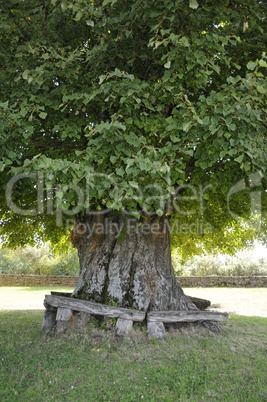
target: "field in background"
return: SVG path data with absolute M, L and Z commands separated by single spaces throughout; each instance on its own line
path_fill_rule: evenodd
M 45 294 L 50 294 L 51 291 L 72 292 L 74 288 L 66 287 L 49 287 L 51 288 L 43 287 L 0 287 L 0 310 L 36 310 L 40 309 L 44 310 L 43 302 Z
M 210 300 L 212 304 L 211 308 L 217 311 L 225 311 L 247 316 L 256 316 L 267 317 L 267 288 L 186 288 L 184 290 L 185 294 L 201 298 Z
M 236 313 L 242 315 L 267 317 L 267 288 L 184 288 L 185 294 L 210 300 L 212 304 L 212 308 L 218 310 Z M 50 293 L 51 290 L 67 292 L 72 292 L 74 288 L 62 287 L 53 288 L 39 287 L 0 287 L 0 310 L 17 310 L 44 309 L 43 304 L 44 296 Z

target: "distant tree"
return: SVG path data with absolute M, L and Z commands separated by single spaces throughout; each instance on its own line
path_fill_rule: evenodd
M 233 221 L 237 222 L 241 231 L 250 228 L 266 201 L 260 198 L 265 181 L 263 175 L 266 169 L 265 143 L 266 129 L 266 55 L 263 51 L 266 44 L 266 3 L 258 0 L 211 1 L 207 0 L 124 1 L 120 0 L 89 1 L 81 0 L 7 0 L 1 6 L 0 38 L 1 42 L 0 60 L 1 172 L 0 181 L 3 242 L 15 245 L 33 243 L 39 238 L 58 241 L 73 217 L 74 223 L 71 239 L 78 251 L 80 262 L 80 277 L 73 296 L 105 303 L 114 300 L 120 305 L 146 310 L 191 309 L 193 304 L 184 294 L 175 278 L 171 262 L 171 228 L 176 247 L 184 239 L 193 245 L 206 235 L 211 243 L 223 248 L 224 233 L 231 231 Z M 253 233 L 259 229 L 254 225 Z

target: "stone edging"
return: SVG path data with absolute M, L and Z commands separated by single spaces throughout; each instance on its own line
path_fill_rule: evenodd
M 255 288 L 259 287 L 262 288 L 267 287 L 267 276 L 207 276 L 204 277 L 196 276 L 185 277 L 180 277 L 176 278 L 180 281 L 182 287 L 186 288 L 187 287 L 234 287 L 251 288 Z
M 244 287 L 246 288 L 267 287 L 267 276 L 254 276 L 238 277 L 208 276 L 204 277 L 194 276 L 182 276 L 177 278 L 183 288 L 190 287 Z M 0 286 L 46 286 L 50 287 L 56 286 L 75 287 L 77 283 L 78 277 L 63 276 L 27 275 L 15 275 L 0 274 Z

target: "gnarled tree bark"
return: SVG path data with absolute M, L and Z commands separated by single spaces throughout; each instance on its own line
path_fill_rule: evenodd
M 106 304 L 114 302 L 119 306 L 145 311 L 164 310 L 198 310 L 195 305 L 184 293 L 175 277 L 171 261 L 171 256 L 169 224 L 167 219 L 155 220 L 148 220 L 141 223 L 134 219 L 130 219 L 118 214 L 110 213 L 105 215 L 87 216 L 85 220 L 76 224 L 72 233 L 72 241 L 78 252 L 80 263 L 80 273 L 77 285 L 72 296 L 84 300 L 91 300 Z

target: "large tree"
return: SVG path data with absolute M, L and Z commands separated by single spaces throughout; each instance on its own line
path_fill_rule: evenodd
M 196 308 L 184 294 L 175 278 L 171 262 L 171 233 L 176 242 L 183 236 L 189 239 L 206 235 L 216 237 L 223 243 L 223 232 L 231 232 L 232 222 L 237 222 L 244 230 L 253 226 L 253 233 L 260 229 L 253 224 L 262 207 L 260 199 L 266 165 L 264 151 L 266 112 L 266 56 L 263 52 L 266 41 L 266 3 L 258 0 L 211 1 L 207 0 L 89 1 L 81 0 L 7 0 L 1 6 L 0 38 L 1 42 L 0 60 L 1 172 L 0 181 L 3 243 L 24 244 L 43 238 L 57 241 L 74 218 L 71 241 L 78 250 L 80 262 L 80 276 L 73 297 L 107 303 L 113 300 L 121 306 L 145 310 L 192 309 Z

